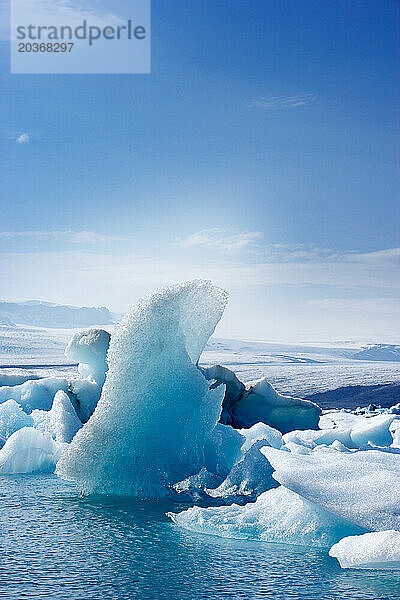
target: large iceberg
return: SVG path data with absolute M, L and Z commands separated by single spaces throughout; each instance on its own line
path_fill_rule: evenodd
M 330 548 L 329 555 L 337 558 L 342 568 L 373 569 L 400 569 L 400 531 L 394 530 L 385 530 L 385 531 L 366 533 L 362 535 L 346 537 L 341 540 Z
M 322 547 L 329 547 L 344 536 L 362 533 L 362 529 L 329 512 L 285 488 L 281 486 L 265 492 L 258 497 L 255 503 L 249 503 L 244 506 L 237 505 L 203 508 L 196 506 L 179 513 L 168 513 L 169 517 L 178 525 L 191 531 L 231 538 L 255 540 Z
M 226 293 L 209 282 L 195 281 L 155 292 L 140 302 L 121 321 L 112 337 L 108 354 L 109 369 L 101 397 L 91 418 L 77 434 L 57 465 L 57 473 L 78 482 L 85 492 L 128 494 L 143 497 L 158 497 L 167 495 L 172 485 L 200 471 L 204 464 L 204 447 L 220 416 L 223 394 L 223 390 L 209 390 L 209 383 L 197 367 L 199 356 L 221 317 L 227 301 Z

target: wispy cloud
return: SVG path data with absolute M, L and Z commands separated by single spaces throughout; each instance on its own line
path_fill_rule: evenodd
M 225 254 L 235 253 L 244 250 L 254 249 L 257 243 L 263 236 L 262 232 L 256 231 L 246 231 L 229 234 L 223 230 L 218 228 L 210 228 L 201 230 L 190 235 L 183 239 L 177 241 L 176 244 L 182 248 L 197 247 L 202 247 L 218 251 Z
M 0 239 L 29 239 L 43 241 L 57 241 L 62 240 L 76 244 L 93 244 L 114 241 L 127 241 L 126 238 L 97 233 L 92 231 L 84 231 L 76 232 L 68 230 L 66 231 L 29 231 L 9 232 L 11 231 L 0 232 Z
M 308 105 L 315 101 L 315 95 L 311 93 L 302 94 L 291 96 L 264 96 L 253 100 L 247 105 L 251 108 L 255 108 L 268 110 L 273 109 L 282 109 L 291 108 Z
M 31 140 L 31 136 L 26 133 L 23 133 L 18 136 L 15 140 L 17 144 L 28 144 Z

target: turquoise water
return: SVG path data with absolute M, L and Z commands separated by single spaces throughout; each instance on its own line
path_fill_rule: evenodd
M 398 600 L 400 596 L 400 574 L 368 571 L 341 570 L 335 559 L 330 558 L 324 550 L 264 543 L 238 541 L 188 533 L 174 526 L 165 515 L 165 511 L 182 509 L 187 506 L 164 502 L 141 502 L 125 498 L 81 498 L 73 487 L 54 476 L 36 475 L 0 477 L 0 530 L 1 536 L 0 599 L 91 600 L 211 600 L 228 599 L 323 600 L 337 599 L 346 600 Z

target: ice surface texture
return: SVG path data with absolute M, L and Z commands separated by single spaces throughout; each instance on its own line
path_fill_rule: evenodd
M 255 503 L 249 503 L 244 506 L 235 505 L 206 508 L 194 507 L 180 513 L 168 513 L 169 517 L 178 525 L 195 532 L 211 534 L 224 537 L 240 539 L 253 539 L 263 541 L 322 547 L 328 547 L 339 540 L 344 536 L 360 533 L 361 529 L 346 522 L 341 518 L 310 502 L 284 487 L 280 487 L 265 492 L 258 497 Z
M 347 452 L 338 452 L 331 448 L 320 447 L 308 454 L 298 454 L 265 446 L 261 450 L 275 470 L 274 477 L 278 482 L 307 499 L 345 519 L 368 530 L 400 529 L 399 499 L 400 495 L 400 456 L 397 452 L 371 450 Z
M 337 558 L 342 568 L 375 569 L 400 569 L 400 532 L 395 530 L 386 530 L 386 531 L 367 533 L 357 536 L 345 537 L 333 546 L 329 551 L 329 555 Z
M 50 411 L 34 410 L 31 415 L 35 428 L 43 432 L 48 432 L 57 442 L 66 443 L 70 443 L 77 431 L 83 426 L 77 416 L 74 408 L 68 396 L 60 389 L 55 395 L 52 407 Z
M 78 482 L 86 492 L 128 494 L 143 497 L 160 497 L 168 494 L 170 486 L 199 471 L 204 465 L 204 446 L 219 418 L 222 402 L 223 390 L 209 390 L 209 384 L 196 365 L 202 351 L 223 313 L 227 300 L 225 292 L 204 281 L 195 281 L 157 291 L 142 301 L 128 313 L 117 327 L 112 337 L 108 354 L 109 369 L 100 400 L 90 420 L 77 434 L 57 466 L 57 473 Z

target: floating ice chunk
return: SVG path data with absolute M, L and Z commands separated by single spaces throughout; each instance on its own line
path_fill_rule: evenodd
M 278 431 L 262 423 L 258 423 L 249 429 L 241 429 L 240 433 L 244 438 L 245 441 L 241 448 L 241 459 L 234 465 L 224 481 L 215 489 L 206 491 L 210 496 L 224 498 L 239 498 L 245 496 L 256 496 L 265 491 L 278 485 L 276 481 L 272 478 L 273 469 L 265 457 L 259 450 L 266 445 L 281 448 L 282 444 L 282 434 Z
M 206 443 L 204 448 L 205 458 L 205 466 L 208 472 L 218 475 L 222 477 L 226 477 L 233 466 L 241 458 L 241 448 L 246 439 L 242 435 L 231 427 L 217 423 L 212 432 L 210 437 Z
M 255 497 L 265 491 L 278 486 L 276 480 L 272 478 L 273 469 L 268 461 L 260 451 L 260 449 L 269 443 L 265 440 L 260 439 L 254 442 L 250 448 L 245 453 L 241 461 L 234 465 L 227 477 L 216 489 L 208 489 L 207 492 L 209 496 L 216 498 L 222 498 L 226 499 L 231 498 Z
M 36 410 L 32 412 L 32 418 L 34 422 L 34 426 L 40 431 L 50 433 L 57 442 L 65 443 L 69 443 L 73 438 L 82 425 L 76 414 L 75 410 L 68 396 L 63 391 L 59 390 L 56 394 L 54 398 L 52 407 L 50 411 L 44 411 Z
M 100 329 L 89 329 L 75 334 L 70 341 L 65 350 L 65 355 L 69 358 L 79 363 L 78 369 L 81 375 L 86 378 L 91 382 L 97 384 L 101 387 L 104 383 L 107 369 L 106 356 L 110 342 L 110 335 L 107 331 Z
M 400 569 L 400 531 L 392 530 L 385 530 L 385 531 L 366 533 L 362 535 L 353 536 L 344 538 L 334 545 L 329 551 L 330 556 L 337 558 L 342 568 L 373 569 Z
M 243 506 L 236 505 L 202 508 L 195 506 L 179 513 L 167 513 L 170 518 L 178 525 L 191 531 L 230 538 L 255 540 L 322 547 L 328 547 L 339 540 L 344 536 L 362 533 L 363 530 L 346 522 L 341 518 L 310 502 L 284 487 L 280 487 L 265 492 L 258 497 L 255 503 L 248 503 Z
M 400 495 L 400 454 L 375 450 L 346 452 L 330 451 L 320 446 L 310 453 L 303 455 L 267 447 L 260 449 L 275 470 L 274 477 L 281 484 L 311 501 L 368 530 L 400 529 L 399 499 Z
M 283 440 L 282 434 L 277 430 L 265 424 L 260 422 L 247 429 L 242 429 L 238 431 L 245 437 L 245 442 L 241 451 L 246 452 L 256 441 L 263 440 L 266 444 L 278 449 L 282 448 Z
M 58 473 L 76 481 L 88 492 L 126 494 L 144 497 L 167 496 L 172 485 L 201 470 L 204 464 L 204 446 L 218 420 L 221 410 L 223 390 L 209 390 L 209 384 L 196 365 L 203 348 L 223 313 L 227 299 L 226 293 L 207 282 L 196 281 L 157 291 L 142 301 L 123 318 L 112 337 L 108 355 L 109 369 L 100 400 L 91 418 L 77 434 L 57 466 Z
M 332 445 L 335 441 L 350 449 L 356 449 L 367 445 L 384 447 L 390 445 L 393 440 L 390 428 L 392 422 L 396 419 L 396 415 L 392 414 L 378 414 L 371 416 L 355 415 L 351 413 L 339 411 L 333 411 L 321 417 L 320 422 L 322 429 L 317 431 L 310 430 L 289 432 L 282 437 L 287 447 L 290 448 L 291 443 L 302 445 L 307 448 L 312 449 L 319 445 Z
M 224 400 L 224 411 L 220 421 L 238 428 L 249 428 L 257 423 L 262 422 L 284 433 L 296 429 L 317 429 L 321 411 L 320 407 L 310 401 L 279 394 L 266 379 L 265 378 L 246 383 L 244 391 L 237 400 L 231 401 L 227 396 Z
M 389 415 L 382 414 L 364 420 L 367 422 L 352 429 L 351 432 L 351 439 L 355 446 L 360 446 L 368 444 L 379 446 L 390 446 L 393 440 L 392 436 L 389 429 L 391 424 L 395 419 L 395 415 Z
M 283 436 L 283 440 L 287 448 L 291 449 L 293 444 L 295 444 L 311 450 L 318 445 L 330 445 L 337 441 L 348 448 L 356 448 L 351 438 L 351 429 L 335 428 L 330 429 L 325 429 L 317 431 L 313 430 L 306 430 L 302 431 L 296 430 L 288 433 Z
M 31 427 L 23 427 L 11 435 L 8 439 L 6 443 L 0 451 L 0 474 L 36 473 L 49 472 L 53 472 L 57 461 L 60 455 L 60 449 L 56 444 L 48 433 L 42 433 Z
M 14 400 L 11 399 L 0 404 L 0 447 L 4 444 L 9 437 L 16 431 L 24 427 L 28 427 L 33 426 L 33 420 L 31 416 L 26 414 L 18 403 Z
M 214 473 L 210 473 L 204 466 L 197 474 L 193 475 L 178 483 L 173 485 L 173 489 L 180 494 L 179 498 L 182 498 L 182 494 L 188 494 L 188 500 L 199 499 L 199 498 L 204 499 L 212 495 L 210 491 L 216 489 L 223 479 L 224 478 Z
M 0 387 L 0 403 L 4 402 L 10 399 L 14 400 L 21 405 L 25 412 L 30 413 L 33 409 L 50 410 L 51 408 L 54 396 L 58 390 L 68 391 L 68 381 L 62 378 L 50 377 L 37 380 L 29 380 L 20 385 Z

